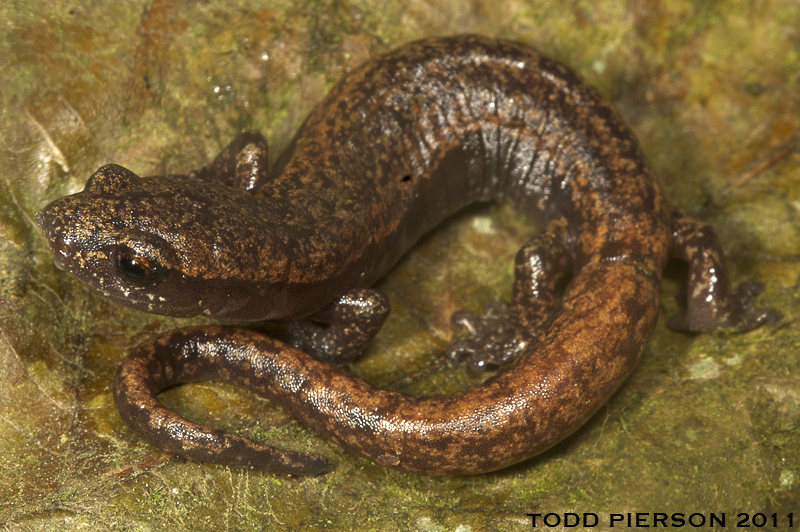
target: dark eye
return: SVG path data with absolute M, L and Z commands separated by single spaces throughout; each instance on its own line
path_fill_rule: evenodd
M 138 254 L 132 249 L 125 247 L 120 247 L 115 254 L 115 260 L 116 268 L 120 276 L 126 281 L 132 284 L 139 285 L 151 284 L 160 280 L 166 272 L 166 267 L 153 257 L 148 257 Z

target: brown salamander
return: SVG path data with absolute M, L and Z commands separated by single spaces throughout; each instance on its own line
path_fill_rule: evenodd
M 567 67 L 516 43 L 471 36 L 416 41 L 361 66 L 334 88 L 312 112 L 272 173 L 267 170 L 267 143 L 259 134 L 243 133 L 209 165 L 186 176 L 141 177 L 117 165 L 103 166 L 90 178 L 82 192 L 56 200 L 36 216 L 59 266 L 110 298 L 137 309 L 172 316 L 204 315 L 228 321 L 305 319 L 288 326 L 291 346 L 252 330 L 217 327 L 189 327 L 162 334 L 135 348 L 116 375 L 115 400 L 121 415 L 136 433 L 157 447 L 196 460 L 253 467 L 277 473 L 316 474 L 326 466 L 322 457 L 285 451 L 192 423 L 163 407 L 155 397 L 160 390 L 184 381 L 219 380 L 237 383 L 271 399 L 314 430 L 335 440 L 349 451 L 384 465 L 438 476 L 477 473 L 499 469 L 542 452 L 581 426 L 613 393 L 633 369 L 657 320 L 662 269 L 670 255 L 689 261 L 688 309 L 669 324 L 684 331 L 709 331 L 721 326 L 747 330 L 774 318 L 771 312 L 754 309 L 749 300 L 760 288 L 753 282 L 731 292 L 719 244 L 711 228 L 670 211 L 633 135 L 599 94 Z M 515 360 L 483 383 L 449 396 L 413 397 L 377 388 L 331 363 L 351 360 L 375 334 L 390 310 L 386 297 L 369 286 L 430 228 L 467 204 L 491 200 L 508 202 L 544 226 L 518 253 L 510 309 L 492 311 L 484 317 L 458 312 L 452 321 L 475 333 L 447 349 L 452 357 L 468 355 L 478 367 Z M 564 271 L 574 275 L 561 299 L 555 296 L 554 277 Z

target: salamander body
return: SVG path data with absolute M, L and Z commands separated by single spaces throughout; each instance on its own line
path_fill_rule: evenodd
M 291 320 L 287 344 L 250 330 L 219 327 L 189 327 L 162 334 L 137 347 L 119 368 L 114 396 L 122 417 L 140 437 L 170 452 L 198 460 L 255 467 L 278 473 L 315 474 L 326 466 L 322 457 L 285 451 L 192 423 L 161 406 L 154 394 L 181 381 L 220 380 L 241 384 L 271 399 L 312 429 L 333 439 L 353 453 L 388 466 L 434 475 L 471 474 L 499 469 L 539 453 L 577 429 L 611 396 L 633 369 L 657 320 L 661 273 L 670 254 L 689 261 L 688 307 L 669 324 L 678 330 L 709 331 L 721 326 L 747 330 L 773 318 L 771 313 L 752 308 L 753 282 L 732 293 L 713 230 L 669 209 L 632 133 L 599 94 L 567 67 L 518 44 L 474 36 L 421 40 L 363 64 L 336 86 L 311 113 L 285 155 L 268 171 L 266 141 L 257 133 L 243 133 L 209 165 L 186 176 L 141 177 L 117 165 L 104 166 L 93 175 L 82 192 L 56 200 L 36 216 L 59 266 L 110 298 L 137 309 L 172 316 L 206 315 L 222 320 Z M 463 206 L 482 201 L 507 201 L 544 227 L 517 253 L 511 305 L 483 316 L 457 312 L 453 321 L 475 333 L 447 349 L 452 357 L 468 356 L 477 368 L 511 362 L 485 382 L 450 396 L 414 397 L 378 389 L 336 365 L 355 357 L 374 335 L 390 310 L 385 296 L 370 287 L 427 231 Z M 564 271 L 574 275 L 561 300 L 555 294 L 554 277 Z

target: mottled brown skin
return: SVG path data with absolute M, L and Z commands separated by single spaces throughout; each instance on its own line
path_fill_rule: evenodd
M 111 298 L 138 309 L 174 316 L 209 315 L 223 320 L 308 319 L 289 325 L 291 346 L 250 330 L 196 326 L 165 333 L 139 346 L 121 366 L 114 395 L 122 417 L 137 434 L 160 448 L 190 458 L 290 474 L 314 474 L 326 467 L 323 457 L 288 452 L 188 422 L 158 403 L 156 392 L 183 381 L 216 380 L 238 383 L 272 399 L 315 431 L 329 436 L 351 452 L 388 466 L 437 476 L 494 471 L 537 454 L 576 430 L 606 401 L 632 370 L 657 319 L 661 272 L 670 253 L 690 262 L 688 310 L 670 322 L 680 330 L 707 331 L 722 326 L 746 330 L 773 318 L 771 313 L 754 309 L 748 300 L 758 289 L 752 284 L 731 295 L 714 231 L 683 216 L 671 214 L 632 134 L 598 93 L 565 66 L 514 43 L 470 36 L 417 41 L 362 66 L 345 79 L 314 109 L 274 172 L 267 172 L 267 144 L 259 134 L 243 133 L 208 166 L 187 176 L 140 177 L 117 165 L 104 166 L 93 175 L 83 192 L 54 201 L 37 217 L 59 266 Z M 375 334 L 389 311 L 388 300 L 369 285 L 386 272 L 421 235 L 466 204 L 492 200 L 507 202 L 544 224 L 544 230 L 518 252 L 511 308 L 493 306 L 485 317 L 456 312 L 453 322 L 470 330 L 473 336 L 449 347 L 450 357 L 470 356 L 473 366 L 486 367 L 516 360 L 482 384 L 450 396 L 413 397 L 376 388 L 330 363 L 351 360 Z M 560 303 L 555 293 L 554 277 L 564 271 L 574 275 Z

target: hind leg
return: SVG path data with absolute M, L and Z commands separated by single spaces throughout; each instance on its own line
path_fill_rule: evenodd
M 686 332 L 710 332 L 722 327 L 746 331 L 765 323 L 774 323 L 778 318 L 776 314 L 770 310 L 755 308 L 751 299 L 762 291 L 761 283 L 754 281 L 745 281 L 734 292 L 731 288 L 719 240 L 713 229 L 708 225 L 697 221 L 679 212 L 674 212 L 672 219 L 672 241 L 671 256 L 687 261 L 689 269 L 687 296 L 687 308 L 671 318 L 667 323 L 668 327 L 674 330 Z
M 543 328 L 555 309 L 557 301 L 555 286 L 556 275 L 570 270 L 570 262 L 566 247 L 566 222 L 560 219 L 550 222 L 544 231 L 532 239 L 521 248 L 515 257 L 515 279 L 510 307 L 499 302 L 491 303 L 483 316 L 467 311 L 456 311 L 451 318 L 452 327 L 465 328 L 470 334 L 470 338 L 454 342 L 447 348 L 447 355 L 452 358 L 468 358 L 470 366 L 476 369 L 485 369 L 502 364 L 517 358 L 536 337 L 538 332 Z

